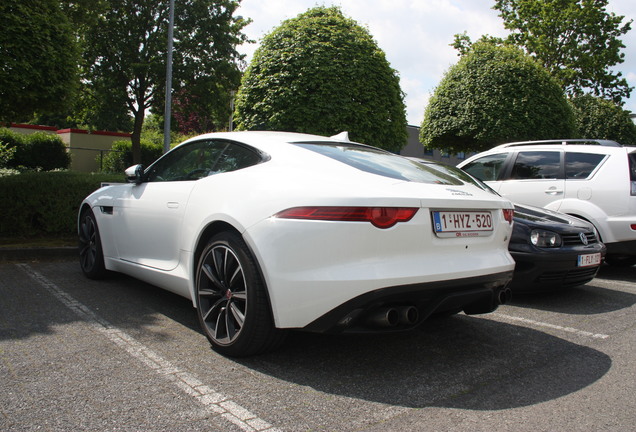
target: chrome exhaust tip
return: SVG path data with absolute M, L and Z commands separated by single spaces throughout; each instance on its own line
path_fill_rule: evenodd
M 510 301 L 512 296 L 512 291 L 508 288 L 506 288 L 498 292 L 498 301 L 500 305 L 504 305 Z
M 412 325 L 416 324 L 419 318 L 419 312 L 417 308 L 413 306 L 404 306 L 397 309 L 398 315 L 398 320 L 399 324 Z
M 398 325 L 399 321 L 399 314 L 397 310 L 393 308 L 380 308 L 370 315 L 368 319 L 368 324 L 378 327 L 393 327 Z

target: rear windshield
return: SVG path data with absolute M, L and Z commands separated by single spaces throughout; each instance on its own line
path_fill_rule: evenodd
M 633 153 L 629 153 L 629 157 L 630 177 L 631 181 L 636 181 L 636 152 L 631 152 Z
M 405 181 L 424 183 L 451 185 L 461 185 L 465 182 L 449 172 L 434 169 L 424 164 L 376 148 L 353 144 L 345 143 L 296 143 L 297 146 L 310 150 L 338 161 L 365 172 Z

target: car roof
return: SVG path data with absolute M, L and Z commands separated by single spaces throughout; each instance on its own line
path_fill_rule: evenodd
M 305 142 L 334 144 L 338 143 L 364 146 L 371 147 L 364 144 L 350 141 L 346 132 L 329 137 L 319 135 L 294 132 L 274 131 L 234 131 L 232 132 L 217 132 L 200 135 L 189 139 L 183 143 L 204 139 L 224 139 L 241 142 L 253 146 L 262 150 L 266 150 L 274 146 L 280 146 L 281 143 L 300 143 Z
M 460 162 L 456 165 L 461 168 L 474 161 L 488 155 L 526 150 L 536 151 L 552 149 L 553 150 L 561 150 L 570 147 L 568 150 L 587 152 L 608 154 L 623 153 L 636 153 L 636 147 L 630 146 L 624 146 L 614 141 L 608 140 L 574 139 L 557 139 L 553 140 L 524 141 L 507 143 L 499 145 L 470 156 L 463 161 Z
M 317 153 L 303 148 L 296 144 L 319 144 L 335 146 L 359 147 L 371 149 L 375 151 L 398 157 L 400 156 L 382 149 L 364 144 L 350 141 L 347 133 L 342 133 L 329 137 L 317 135 L 292 132 L 270 131 L 237 131 L 233 132 L 216 132 L 195 136 L 178 145 L 173 150 L 183 145 L 206 139 L 226 140 L 249 146 L 267 156 L 268 159 L 273 158 L 280 162 L 299 164 L 306 164 L 327 163 L 330 167 L 334 159 L 320 157 L 316 159 Z M 325 165 L 324 169 L 331 169 Z
M 622 145 L 616 141 L 601 139 L 555 139 L 551 140 L 522 141 L 507 143 L 494 147 L 497 148 L 501 148 L 536 145 L 596 145 L 608 147 L 622 147 Z

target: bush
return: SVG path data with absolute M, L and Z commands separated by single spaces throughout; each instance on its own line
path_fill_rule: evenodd
M 630 112 L 625 110 L 611 101 L 589 95 L 585 95 L 570 99 L 574 109 L 577 127 L 579 136 L 584 138 L 613 140 L 625 145 L 636 145 L 636 126 L 630 117 Z
M 17 148 L 24 145 L 24 135 L 14 132 L 7 128 L 0 128 L 0 168 L 7 168 L 13 166 L 13 162 Z
M 5 168 L 0 168 L 0 177 L 2 177 L 12 175 L 16 175 L 20 174 L 20 171 L 16 170 L 17 169 Z
M 26 136 L 26 141 L 27 157 L 23 165 L 30 168 L 40 168 L 45 171 L 57 169 L 68 169 L 71 162 L 71 157 L 66 148 L 65 144 L 58 136 L 44 133 L 45 132 L 37 132 Z M 16 150 L 16 157 L 20 153 Z
M 13 131 L 7 128 L 0 128 L 0 142 L 9 146 L 10 147 L 16 147 L 23 142 L 24 135 Z
M 106 173 L 121 173 L 127 168 L 133 165 L 132 149 L 132 145 L 130 141 L 127 140 L 123 141 L 117 141 L 113 143 L 112 151 L 104 156 L 102 164 L 102 171 Z M 141 154 L 142 164 L 148 166 L 163 154 L 163 146 L 152 142 L 146 139 L 142 139 L 141 144 Z
M 0 169 L 5 169 L 10 160 L 13 159 L 15 152 L 15 147 L 11 147 L 7 144 L 0 141 Z
M 28 238 L 46 236 L 73 236 L 76 232 L 77 213 L 82 200 L 93 191 L 99 188 L 101 182 L 108 182 L 123 181 L 123 175 L 90 174 L 71 172 L 29 172 L 23 174 L 0 177 L 0 196 L 4 197 L 0 202 L 0 237 L 7 238 Z
M 8 150 L 12 150 L 13 153 L 6 163 L 6 167 L 24 170 L 39 170 L 48 171 L 56 169 L 66 169 L 70 166 L 71 158 L 64 143 L 57 135 L 53 135 L 42 132 L 37 132 L 33 134 L 27 135 L 17 133 L 5 128 L 0 129 L 0 145 L 4 145 L 4 149 Z
M 147 142 L 163 147 L 164 143 L 164 138 L 163 119 L 156 114 L 147 115 L 142 128 L 141 137 L 141 142 Z M 170 146 L 171 148 L 190 138 L 199 135 L 199 133 L 180 133 L 171 129 L 170 134 Z
M 264 37 L 244 75 L 236 100 L 236 130 L 276 130 L 302 132 L 328 136 L 347 131 L 352 140 L 398 152 L 407 142 L 407 126 L 403 93 L 400 88 L 398 75 L 367 29 L 345 16 L 338 7 L 315 7 L 283 23 Z
M 559 84 L 543 67 L 522 51 L 514 47 L 498 46 L 490 41 L 476 42 L 446 73 L 429 101 L 420 130 L 420 140 L 429 149 L 435 148 L 452 153 L 484 151 L 498 144 L 514 141 L 548 139 L 571 136 L 575 133 L 574 115 Z

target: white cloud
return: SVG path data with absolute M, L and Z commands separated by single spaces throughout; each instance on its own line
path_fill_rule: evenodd
M 419 125 L 429 96 L 449 67 L 459 59 L 451 46 L 454 34 L 465 32 L 474 40 L 485 34 L 500 36 L 506 35 L 501 19 L 491 7 L 495 2 L 484 0 L 323 0 L 242 0 L 238 14 L 252 19 L 253 23 L 244 29 L 251 39 L 259 40 L 286 19 L 292 18 L 312 7 L 319 5 L 339 5 L 345 14 L 367 28 L 387 57 L 392 67 L 399 72 L 402 88 L 406 95 L 408 124 Z M 636 28 L 622 38 L 627 48 L 623 50 L 625 54 L 625 62 L 615 69 L 622 72 L 632 86 L 636 85 Z M 632 0 L 609 0 L 608 11 L 624 16 L 628 19 L 636 19 L 636 2 Z M 252 45 L 241 48 L 241 52 L 247 55 L 249 60 L 257 46 Z M 636 112 L 636 92 L 625 107 Z

